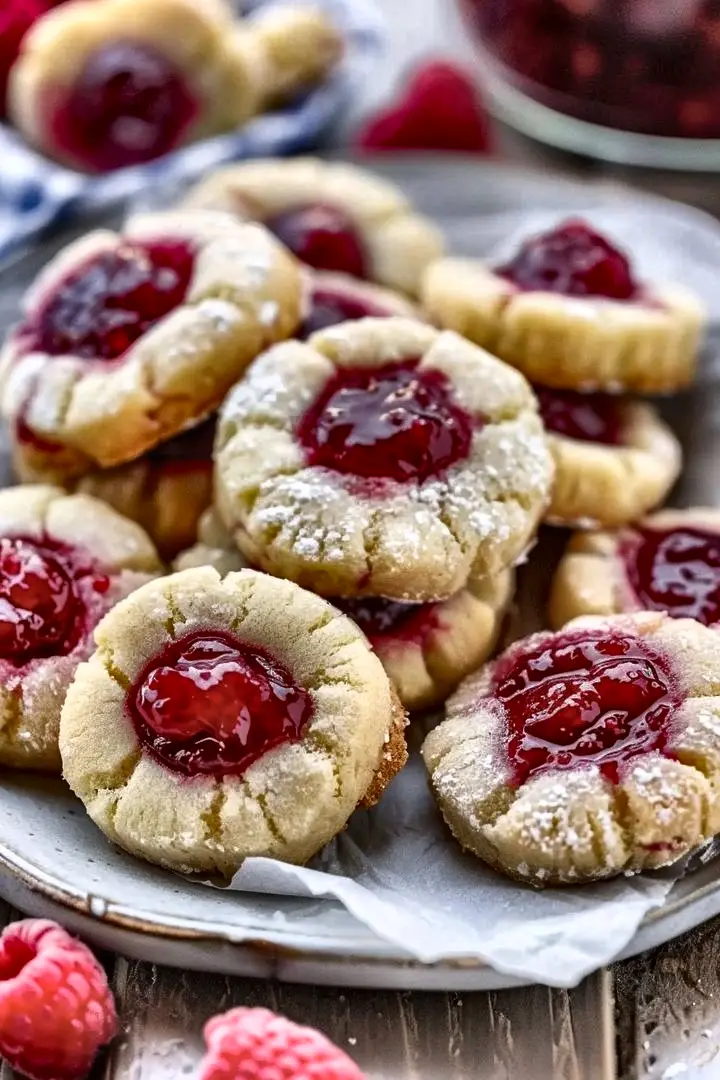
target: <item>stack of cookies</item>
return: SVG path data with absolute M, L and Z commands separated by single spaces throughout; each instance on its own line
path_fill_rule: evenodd
M 405 712 L 446 704 L 447 717 L 426 739 L 422 752 L 440 809 L 459 842 L 492 866 L 533 885 L 574 883 L 670 863 L 720 829 L 720 682 L 713 673 L 720 608 L 720 511 L 682 511 L 642 517 L 665 497 L 681 466 L 678 443 L 651 406 L 621 394 L 666 392 L 689 383 L 704 315 L 686 292 L 639 282 L 626 255 L 583 222 L 571 221 L 527 242 L 501 267 L 442 257 L 442 239 L 392 185 L 346 165 L 299 160 L 234 166 L 204 180 L 178 210 L 131 219 L 121 234 L 95 232 L 57 256 L 27 295 L 23 320 L 6 342 L 0 366 L 0 398 L 20 476 L 84 487 L 114 502 L 113 477 L 177 465 L 178 445 L 202 445 L 205 485 L 197 500 L 181 469 L 174 490 L 191 544 L 164 578 L 149 538 L 121 517 L 112 543 L 99 535 L 97 501 L 37 484 L 2 495 L 0 660 L 5 667 L 4 763 L 62 770 L 98 825 L 127 851 L 176 870 L 228 876 L 251 854 L 304 863 L 340 830 L 356 808 L 373 805 L 405 761 Z M 520 641 L 489 664 L 514 587 L 514 566 L 527 557 L 542 520 L 580 528 L 554 582 L 550 621 L 561 630 Z M 61 665 L 64 675 L 44 713 L 35 708 L 35 679 Z M 156 515 L 143 518 L 168 553 L 181 546 L 158 532 L 166 497 L 140 484 Z M 72 506 L 90 522 L 66 521 Z
M 680 445 L 651 404 L 630 399 L 627 395 L 671 394 L 692 381 L 704 315 L 695 297 L 679 286 L 660 286 L 639 281 L 628 257 L 584 221 L 570 220 L 545 233 L 528 238 L 504 264 L 496 266 L 468 259 L 445 258 L 431 266 L 423 282 L 423 304 L 438 325 L 455 330 L 521 370 L 536 388 L 558 472 L 546 520 L 555 525 L 590 527 L 620 525 L 633 521 L 664 500 L 678 476 L 681 464 Z
M 402 292 L 416 293 L 424 267 L 443 250 L 438 230 L 416 214 L 396 187 L 351 167 L 300 159 L 227 167 L 188 195 L 187 210 L 133 217 L 121 234 L 94 232 L 67 248 L 40 278 L 25 302 L 25 322 L 5 345 L 3 362 L 12 372 L 5 405 L 16 472 L 21 480 L 58 484 L 102 499 L 146 528 L 164 558 L 171 558 L 195 541 L 198 519 L 211 500 L 214 410 L 246 366 L 267 344 L 294 335 L 305 337 L 316 329 L 347 319 L 394 314 L 416 316 L 416 308 Z M 178 368 L 171 380 L 150 370 L 164 363 L 170 349 Z M 77 393 L 99 415 L 81 416 L 69 398 Z M 268 213 L 260 210 L 258 191 L 265 191 Z M 282 244 L 249 221 L 262 221 Z M 100 358 L 88 386 L 89 359 Z M 139 386 L 131 393 L 128 363 Z M 32 327 L 43 323 L 42 341 Z

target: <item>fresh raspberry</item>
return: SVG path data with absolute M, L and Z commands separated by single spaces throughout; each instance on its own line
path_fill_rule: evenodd
M 492 140 L 489 120 L 482 106 L 476 87 L 469 77 L 449 63 L 435 61 L 418 68 L 411 77 L 403 95 L 396 103 L 368 120 L 356 137 L 356 145 L 362 150 L 433 150 L 485 154 L 492 150 Z
M 6 105 L 7 87 L 11 68 L 19 53 L 23 38 L 34 22 L 49 10 L 48 0 L 4 0 L 0 7 L 0 119 L 6 115 Z
M 263 1008 L 248 1008 L 240 1007 L 213 1018 L 206 1024 L 204 1031 L 208 1051 L 196 1080 L 365 1080 L 364 1076 L 349 1057 L 315 1029 L 300 1026 Z
M 89 949 L 52 921 L 28 919 L 8 925 L 0 936 L 0 1055 L 14 1068 L 33 1080 L 77 1080 L 86 1076 L 100 1047 L 112 1039 L 118 1029 L 114 1002 L 104 971 Z

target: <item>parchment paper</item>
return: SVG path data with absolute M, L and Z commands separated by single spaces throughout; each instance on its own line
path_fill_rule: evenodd
M 268 894 L 335 898 L 381 938 L 405 949 L 414 958 L 426 962 L 462 957 L 482 958 L 498 971 L 554 986 L 570 986 L 613 959 L 629 941 L 646 912 L 661 903 L 685 866 L 655 874 L 620 878 L 594 886 L 538 891 L 507 881 L 470 856 L 463 855 L 443 825 L 428 790 L 422 761 L 415 754 L 374 811 L 355 813 L 346 832 L 326 848 L 308 868 L 296 868 L 261 858 L 247 861 L 230 888 Z M 642 197 L 610 196 L 610 205 L 585 205 L 577 190 L 570 206 L 527 214 L 516 210 L 490 214 L 448 216 L 443 219 L 452 248 L 469 254 L 494 255 L 511 249 L 517 238 L 578 211 L 632 251 L 639 272 L 651 279 L 681 282 L 699 293 L 711 312 L 713 323 L 720 322 L 720 227 L 709 217 L 688 209 Z M 548 580 L 547 538 L 526 569 L 520 611 L 514 625 L 516 635 L 542 625 L 542 588 Z M 692 407 L 691 398 L 678 398 L 671 407 L 681 429 Z M 713 502 L 712 477 L 708 475 L 704 501 Z M 525 190 L 528 206 L 537 200 L 531 183 Z M 698 477 L 690 487 L 697 500 Z M 708 349 L 704 361 L 707 370 L 712 357 Z

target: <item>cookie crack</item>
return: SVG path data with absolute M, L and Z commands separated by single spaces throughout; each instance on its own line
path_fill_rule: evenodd
M 338 758 L 341 752 L 328 736 L 318 731 L 311 731 L 306 733 L 304 741 L 311 749 L 325 757 L 331 768 L 335 785 L 334 794 L 336 798 L 340 798 L 343 793 L 342 774 Z
M 310 624 L 306 628 L 305 632 L 309 635 L 317 633 L 325 628 L 338 617 L 334 611 L 330 610 L 329 611 L 325 611 L 320 615 Z
M 169 635 L 173 638 L 175 638 L 178 626 L 184 625 L 187 621 L 172 591 L 168 589 L 163 592 L 169 611 L 168 618 L 164 621 L 164 625 Z
M 270 834 L 277 843 L 283 845 L 287 845 L 287 842 L 281 830 L 272 814 L 268 806 L 266 793 L 261 793 L 253 794 L 250 790 L 248 785 L 248 793 L 256 802 L 260 809 Z
M 114 769 L 112 775 L 95 774 L 91 779 L 90 784 L 91 791 L 90 800 L 96 799 L 103 792 L 120 792 L 129 783 L 143 756 L 141 748 L 134 748 Z M 119 796 L 113 805 L 116 812 Z
M 79 369 L 73 369 L 71 373 L 72 375 L 72 381 L 69 380 L 60 397 L 56 417 L 56 426 L 58 433 L 67 430 L 67 419 L 71 409 L 76 388 L 80 383 L 84 377 L 84 373 Z
M 122 690 L 126 692 L 130 689 L 132 684 L 131 680 L 116 663 L 112 650 L 106 646 L 102 646 L 98 651 L 99 658 L 109 676 Z
M 225 786 L 222 782 L 218 787 L 207 810 L 201 813 L 201 819 L 205 828 L 204 841 L 222 849 L 222 813 L 228 798 L 228 793 Z

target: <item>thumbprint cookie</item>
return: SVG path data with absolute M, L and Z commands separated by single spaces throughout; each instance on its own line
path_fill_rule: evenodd
M 94 820 L 110 839 L 140 857 L 178 871 L 231 875 L 247 857 L 258 855 L 303 864 L 342 829 L 356 807 L 374 803 L 405 760 L 405 716 L 382 666 L 357 627 L 324 601 L 292 584 L 247 569 L 222 578 L 211 567 L 189 569 L 142 587 L 110 612 L 96 629 L 97 651 L 78 671 L 62 712 L 60 743 L 65 777 Z
M 620 525 L 637 519 L 663 501 L 679 475 L 682 457 L 680 443 L 652 406 L 613 395 L 535 388 L 556 468 L 552 495 L 545 520 L 556 525 L 587 527 Z
M 217 508 L 238 546 L 253 565 L 327 596 L 380 596 L 403 601 L 446 600 L 473 578 L 496 574 L 521 558 L 532 539 L 549 496 L 553 467 L 533 392 L 520 374 L 455 334 L 402 318 L 365 319 L 314 333 L 307 343 L 287 342 L 257 358 L 221 408 L 215 447 Z
M 609 615 L 640 610 L 663 611 L 675 618 L 692 618 L 706 626 L 720 627 L 720 510 L 713 508 L 692 508 L 683 510 L 665 509 L 618 531 L 594 531 L 574 534 L 556 572 L 550 596 L 550 620 L 558 628 L 571 619 L 583 615 Z
M 533 383 L 560 389 L 586 391 L 670 393 L 692 382 L 705 316 L 701 303 L 681 286 L 652 284 L 639 281 L 628 257 L 585 222 L 572 219 L 544 233 L 528 238 L 505 264 L 494 266 L 469 259 L 448 258 L 437 262 L 427 270 L 422 289 L 423 304 L 436 324 L 459 332 L 521 370 Z
M 447 704 L 447 719 L 426 738 L 422 752 L 441 812 L 460 845 L 510 877 L 536 886 L 573 884 L 669 865 L 720 831 L 720 676 L 716 632 L 691 619 L 672 619 L 660 612 L 575 620 L 557 633 L 540 633 L 515 643 L 498 660 L 467 680 Z
M 302 279 L 296 263 L 263 227 L 231 221 L 225 214 L 168 212 L 134 216 L 120 233 L 96 231 L 71 244 L 48 265 L 25 296 L 22 321 L 9 336 L 0 355 L 0 389 L 3 414 L 22 449 L 29 469 L 76 475 L 129 461 L 211 414 L 249 362 L 267 345 L 292 334 L 301 319 Z
M 21 53 L 10 73 L 8 104 L 9 118 L 24 137 L 44 154 L 83 172 L 98 173 L 149 161 L 192 141 L 232 128 L 241 103 L 254 107 L 246 69 L 228 47 L 232 25 L 228 6 L 180 0 L 77 0 L 57 8 L 36 22 L 23 41 Z
M 466 586 L 448 600 L 434 603 L 407 603 L 378 598 L 330 599 L 333 604 L 352 619 L 367 637 L 394 685 L 403 706 L 410 711 L 438 706 L 462 680 L 492 654 L 514 590 L 514 574 L 507 570 L 495 576 L 468 582 Z M 198 530 L 198 542 L 178 557 L 175 563 L 176 569 L 209 565 L 224 574 L 247 565 L 214 510 L 208 510 L 201 519 Z
M 141 529 L 102 503 L 85 495 L 71 495 L 47 485 L 24 485 L 0 491 L 0 764 L 20 768 L 59 772 L 58 732 L 61 706 L 78 664 L 93 653 L 93 629 L 108 610 L 119 600 L 162 570 L 155 549 Z
M 396 185 L 355 166 L 309 158 L 297 158 L 288 160 L 261 160 L 224 167 L 206 178 L 186 196 L 186 207 L 227 210 L 241 218 L 260 221 L 286 245 L 299 260 L 317 270 L 333 271 L 368 280 L 416 296 L 422 275 L 429 263 L 442 254 L 444 244 L 437 227 L 415 211 Z

